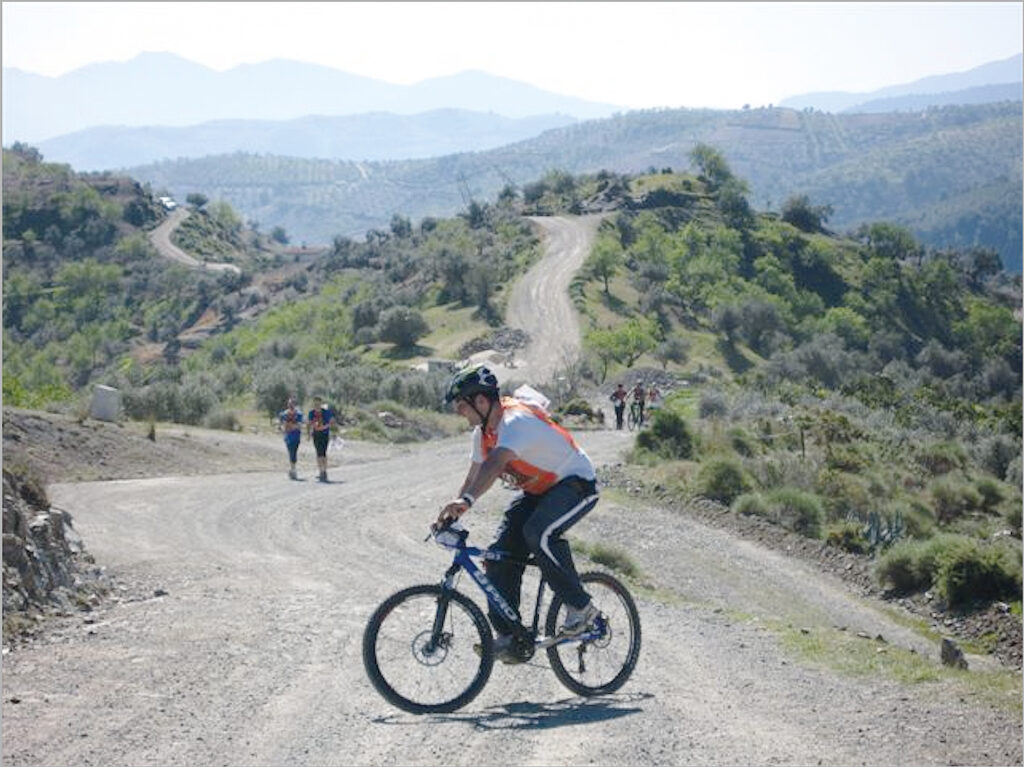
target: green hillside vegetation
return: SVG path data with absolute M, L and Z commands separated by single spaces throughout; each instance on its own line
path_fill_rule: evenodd
M 342 423 L 355 429 L 350 434 L 393 439 L 421 438 L 456 427 L 455 420 L 437 413 L 450 372 L 444 368 L 426 373 L 412 367 L 434 357 L 454 359 L 462 342 L 487 334 L 500 325 L 506 286 L 538 257 L 537 239 L 526 221 L 510 208 L 473 203 L 463 216 L 444 220 L 426 219 L 416 229 L 403 217 L 395 215 L 389 230 L 371 230 L 363 243 L 338 236 L 326 256 L 310 266 L 306 275 L 310 294 L 274 308 L 251 325 L 237 328 L 209 343 L 184 363 L 184 368 L 203 379 L 219 400 L 267 413 L 277 412 L 287 395 L 326 397 L 341 408 Z M 367 414 L 383 411 L 398 412 L 413 432 L 391 431 Z
M 96 383 L 112 383 L 125 376 L 136 382 L 176 376 L 178 356 L 189 343 L 187 333 L 199 326 L 213 334 L 230 326 L 242 315 L 254 316 L 271 303 L 271 296 L 288 285 L 254 288 L 253 277 L 285 260 L 266 238 L 233 225 L 226 241 L 211 233 L 224 227 L 214 221 L 217 215 L 236 218 L 225 202 L 210 203 L 215 215 L 200 210 L 185 223 L 185 238 L 198 255 L 229 256 L 247 269 L 242 276 L 189 270 L 159 256 L 148 241 L 148 233 L 166 214 L 149 190 L 130 179 L 102 174 L 76 174 L 66 165 L 46 163 L 34 148 L 17 145 L 3 154 L 4 350 L 3 390 L 5 404 L 38 407 L 80 399 Z
M 701 145 L 693 154 L 697 175 L 666 173 L 628 179 L 627 198 L 648 199 L 652 186 L 675 193 L 682 204 L 626 208 L 605 219 L 593 250 L 572 291 L 585 320 L 585 342 L 597 378 L 628 381 L 672 373 L 672 394 L 638 437 L 632 461 L 649 480 L 683 499 L 705 497 L 727 505 L 737 514 L 761 516 L 800 533 L 852 551 L 876 554 L 878 578 L 897 594 L 928 590 L 958 610 L 999 599 L 1019 603 L 1021 592 L 1021 367 L 1020 280 L 1003 274 L 993 252 L 925 249 L 905 229 L 882 223 L 865 226 L 854 239 L 826 233 L 828 210 L 797 197 L 785 202 L 779 215 L 758 214 L 744 205 L 743 186 L 716 151 Z
M 449 220 L 423 219 L 415 229 L 408 219 L 395 214 L 388 229 L 370 230 L 362 243 L 339 236 L 322 255 L 300 262 L 243 224 L 228 203 L 191 196 L 199 205 L 173 235 L 178 246 L 203 259 L 236 262 L 243 270 L 242 276 L 188 270 L 156 255 L 145 234 L 165 215 L 148 191 L 130 180 L 74 174 L 67 166 L 45 163 L 32 148 L 18 147 L 4 154 L 4 400 L 13 406 L 70 408 L 82 412 L 95 383 L 120 388 L 128 417 L 232 427 L 279 410 L 288 394 L 328 397 L 345 408 L 356 434 L 392 438 L 422 438 L 440 429 L 436 413 L 447 374 L 413 372 L 412 365 L 438 355 L 455 357 L 462 342 L 488 334 L 500 323 L 506 285 L 537 258 L 537 241 L 527 221 L 510 207 L 472 203 L 463 214 Z M 389 411 L 400 426 L 383 432 L 363 411 Z M 137 224 L 126 221 L 138 208 L 149 214 Z M 405 408 L 435 411 L 410 415 Z
M 731 111 L 682 109 L 638 111 L 549 131 L 538 137 L 493 150 L 423 160 L 374 162 L 299 159 L 241 153 L 159 163 L 131 169 L 132 176 L 180 194 L 194 189 L 228 201 L 248 217 L 281 225 L 302 241 L 327 243 L 338 233 L 357 237 L 370 228 L 385 226 L 395 210 L 414 218 L 452 216 L 472 199 L 492 199 L 510 183 L 524 188 L 555 168 L 576 175 L 606 171 L 636 175 L 650 168 L 688 168 L 690 151 L 699 143 L 715 146 L 750 187 L 749 199 L 763 210 L 776 209 L 789 197 L 802 193 L 833 207 L 832 226 L 841 232 L 883 219 L 908 228 L 924 243 L 937 247 L 985 247 L 997 250 L 1009 271 L 1021 271 L 1021 177 L 1024 128 L 1019 101 L 882 114 L 833 114 L 772 107 Z

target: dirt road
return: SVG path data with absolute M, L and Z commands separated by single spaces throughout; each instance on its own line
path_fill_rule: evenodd
M 680 514 L 618 500 L 611 492 L 573 532 L 580 541 L 621 547 L 637 563 L 647 587 L 634 586 L 643 625 L 643 646 L 637 671 L 618 695 L 578 700 L 560 686 L 542 658 L 522 667 L 497 666 L 486 690 L 467 708 L 452 715 L 417 717 L 392 709 L 369 685 L 361 663 L 361 635 L 369 614 L 387 595 L 408 584 L 437 582 L 448 562 L 445 552 L 422 540 L 435 511 L 456 489 L 465 469 L 466 437 L 422 445 L 387 448 L 352 443 L 332 459 L 331 483 L 290 482 L 281 470 L 231 474 L 50 485 L 52 503 L 72 512 L 78 532 L 118 586 L 119 599 L 56 624 L 43 638 L 3 658 L 3 763 L 7 765 L 477 765 L 480 761 L 512 764 L 775 765 L 1020 765 L 1022 719 L 1006 698 L 1020 699 L 1020 685 L 994 702 L 968 683 L 982 672 L 938 673 L 937 647 L 892 617 L 809 567 Z M 869 644 L 871 657 L 917 653 L 936 680 L 913 684 L 884 673 L 843 674 L 788 649 L 793 642 Z M 631 438 L 628 432 L 584 431 L 578 439 L 600 467 L 617 463 Z M 466 520 L 475 542 L 487 542 L 509 494 L 498 488 L 482 498 Z M 239 448 L 238 472 L 248 468 Z
M 189 213 L 186 209 L 179 208 L 174 211 L 157 227 L 150 233 L 149 238 L 154 247 L 164 256 L 193 269 L 204 269 L 212 271 L 231 271 L 239 275 L 241 271 L 235 264 L 199 261 L 179 248 L 171 242 L 171 236 L 174 230 L 188 217 Z
M 549 382 L 559 366 L 579 348 L 580 340 L 579 324 L 568 298 L 569 284 L 588 254 L 600 220 L 599 215 L 578 218 L 558 217 L 535 217 L 530 220 L 541 230 L 545 246 L 544 255 L 514 287 L 506 312 L 506 325 L 524 330 L 530 335 L 531 343 L 517 358 L 515 375 L 539 384 Z
M 508 764 L 988 764 L 1020 764 L 1020 717 L 966 695 L 952 681 L 910 686 L 875 676 L 852 678 L 802 663 L 784 650 L 771 624 L 782 621 L 817 633 L 882 634 L 892 652 L 901 647 L 935 655 L 929 644 L 831 582 L 778 555 L 657 509 L 637 510 L 606 500 L 578 528 L 580 539 L 627 547 L 659 595 L 639 599 L 645 642 L 635 676 L 618 695 L 583 702 L 560 687 L 543 659 L 525 667 L 497 667 L 487 688 L 469 708 L 453 715 L 416 718 L 388 707 L 367 682 L 360 659 L 361 630 L 375 605 L 400 586 L 438 580 L 447 562 L 444 552 L 422 541 L 428 520 L 460 479 L 466 440 L 363 454 L 360 445 L 350 446 L 332 473 L 339 483 L 289 482 L 280 472 L 70 484 L 50 487 L 54 504 L 73 510 L 77 529 L 123 590 L 120 602 L 64 622 L 47 639 L 4 657 L 4 763 L 8 765 L 258 765 L 477 764 L 483 754 L 503 754 Z M 507 495 L 500 489 L 484 497 L 467 521 L 480 541 L 487 541 Z M 613 462 L 629 437 L 610 430 L 579 435 L 598 463 Z

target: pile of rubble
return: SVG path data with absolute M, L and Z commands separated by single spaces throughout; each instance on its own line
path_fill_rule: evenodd
M 530 340 L 529 334 L 520 329 L 504 326 L 487 335 L 479 336 L 463 344 L 458 350 L 458 354 L 461 359 L 466 359 L 480 352 L 492 350 L 506 354 L 526 347 Z

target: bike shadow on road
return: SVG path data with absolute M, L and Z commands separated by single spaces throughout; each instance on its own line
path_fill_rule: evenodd
M 471 724 L 475 729 L 486 730 L 545 729 L 607 721 L 643 712 L 643 708 L 638 704 L 653 697 L 650 693 L 611 694 L 593 699 L 570 698 L 548 703 L 538 703 L 523 701 L 488 707 L 481 712 L 466 712 L 429 716 L 430 722 Z M 374 719 L 377 724 L 397 724 L 410 723 L 408 719 L 400 715 L 393 715 Z M 423 721 L 418 716 L 415 721 Z

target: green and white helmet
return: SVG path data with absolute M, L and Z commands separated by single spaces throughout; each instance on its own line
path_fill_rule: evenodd
M 462 369 L 452 377 L 445 395 L 445 404 L 449 404 L 458 398 L 471 397 L 477 394 L 483 394 L 494 397 L 498 397 L 499 391 L 498 380 L 492 371 L 483 364 L 475 364 Z

